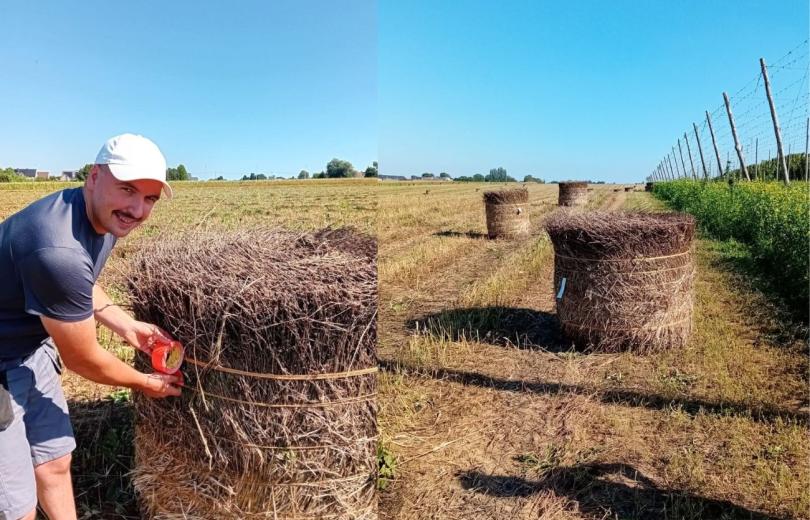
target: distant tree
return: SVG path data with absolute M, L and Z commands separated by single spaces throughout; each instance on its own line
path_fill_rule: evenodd
M 267 175 L 261 173 L 256 175 L 256 180 L 266 180 L 268 179 Z
M 75 178 L 79 181 L 85 181 L 91 170 L 94 164 L 86 164 L 77 171 Z
M 486 180 L 485 176 L 481 174 L 475 174 L 474 176 L 473 174 L 472 180 L 475 182 L 485 182 Z
M 219 176 L 213 180 L 217 181 L 223 181 L 226 179 L 221 175 Z
M 445 172 L 441 172 L 439 175 L 440 178 L 450 178 L 450 176 L 449 174 Z
M 8 167 L 10 168 L 0 169 L 0 182 L 16 182 L 25 180 L 25 177 L 16 173 L 13 168 Z
M 459 182 L 469 182 L 473 181 L 472 177 L 466 176 L 459 176 L 454 179 L 454 181 Z
M 178 181 L 189 180 L 190 175 L 187 171 L 184 165 L 180 164 L 175 168 L 167 168 L 166 172 L 167 180 L 172 181 Z
M 298 175 L 298 179 L 309 179 L 310 177 L 310 173 L 306 170 L 301 170 Z
M 542 179 L 533 177 L 532 175 L 526 175 L 524 178 L 523 182 L 529 183 L 527 182 L 541 183 L 541 184 L 546 182 Z
M 426 172 L 421 175 L 422 178 L 435 178 L 434 174 L 429 172 Z
M 491 169 L 485 179 L 488 182 L 516 182 L 515 179 L 507 175 L 507 170 L 501 167 Z
M 326 175 L 324 171 L 323 171 L 313 174 L 312 178 L 315 179 L 321 179 L 326 178 Z
M 333 158 L 326 166 L 326 178 L 338 178 L 355 177 L 356 171 L 352 164 L 348 161 Z
M 364 177 L 378 177 L 378 170 L 377 161 L 374 161 L 372 165 L 372 166 L 367 167 L 364 173 Z

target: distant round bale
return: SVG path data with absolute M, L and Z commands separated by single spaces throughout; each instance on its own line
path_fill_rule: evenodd
M 625 192 L 631 192 L 633 191 L 635 187 L 633 186 L 625 186 L 624 189 Z
M 309 233 L 265 230 L 198 234 L 154 244 L 136 255 L 129 278 L 135 316 L 163 327 L 185 345 L 184 386 L 182 397 L 153 400 L 137 394 L 133 483 L 145 518 L 322 518 L 371 520 L 377 518 L 375 489 L 377 464 L 376 345 L 376 243 L 372 238 L 346 229 Z M 146 369 L 145 356 L 139 356 L 135 364 Z
M 555 288 L 557 311 L 563 334 L 580 349 L 605 352 L 630 351 L 641 353 L 681 347 L 686 344 L 692 328 L 694 270 L 693 259 L 694 217 L 678 213 L 634 213 L 594 212 L 577 214 L 570 211 L 558 211 L 550 217 L 545 224 L 555 250 Z
M 490 239 L 526 239 L 530 234 L 529 205 L 528 189 L 524 188 L 484 192 L 483 197 L 485 205 L 488 235 Z
M 576 207 L 584 207 L 588 201 L 588 183 L 580 181 L 573 181 L 569 182 L 560 182 L 559 187 L 558 206 Z

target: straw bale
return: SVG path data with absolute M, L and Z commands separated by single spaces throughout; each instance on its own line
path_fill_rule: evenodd
M 582 207 L 586 205 L 589 197 L 588 192 L 588 183 L 580 181 L 571 181 L 567 182 L 559 182 L 559 191 L 558 206 L 577 207 Z
M 587 350 L 611 352 L 628 350 L 640 353 L 682 347 L 687 342 L 692 326 L 694 271 L 693 259 L 694 217 L 676 213 L 616 213 L 608 212 L 574 213 L 570 211 L 558 211 L 545 222 L 555 250 L 555 293 L 557 297 L 557 311 L 563 333 L 578 347 Z M 560 296 L 563 278 L 566 286 Z
M 630 192 L 634 190 L 634 186 L 625 186 L 624 189 L 625 192 Z
M 487 228 L 489 238 L 494 239 L 500 238 L 509 239 L 523 239 L 528 237 L 530 233 L 530 228 L 528 198 L 528 192 L 526 188 L 484 192 L 483 197 L 485 204 Z
M 350 230 L 324 230 L 312 233 L 267 230 L 199 234 L 153 244 L 135 257 L 129 280 L 135 316 L 164 327 L 186 346 L 183 397 L 155 400 L 137 395 L 133 482 L 145 517 L 159 519 L 262 518 L 373 519 L 377 517 L 375 488 L 376 478 L 376 245 L 373 239 Z M 135 361 L 142 367 L 147 363 L 143 356 Z

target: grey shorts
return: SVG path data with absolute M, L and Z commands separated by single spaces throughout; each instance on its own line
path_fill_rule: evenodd
M 11 406 L 14 416 L 9 426 L 0 432 L 0 520 L 16 520 L 33 510 L 37 503 L 34 467 L 71 453 L 76 447 L 66 401 L 61 386 L 61 365 L 53 344 L 45 343 L 26 359 L 9 362 L 0 361 L 0 371 L 5 371 L 8 391 L 11 397 Z

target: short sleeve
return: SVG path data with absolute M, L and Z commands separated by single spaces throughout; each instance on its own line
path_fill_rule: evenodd
M 74 322 L 89 318 L 93 313 L 92 295 L 94 283 L 94 274 L 93 265 L 89 256 L 83 249 L 56 247 L 48 247 L 31 252 L 17 263 L 23 288 L 25 301 L 25 311 L 30 314 L 43 316 L 62 321 Z

